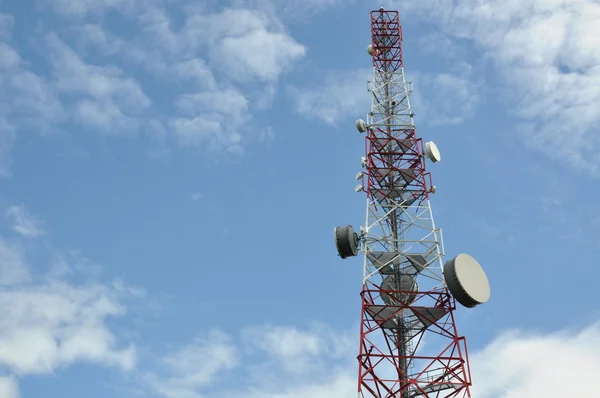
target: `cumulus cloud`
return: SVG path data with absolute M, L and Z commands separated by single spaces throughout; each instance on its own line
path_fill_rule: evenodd
M 30 375 L 51 374 L 60 369 L 79 363 L 89 363 L 129 370 L 133 369 L 136 363 L 136 348 L 132 345 L 122 345 L 107 322 L 109 318 L 122 317 L 126 312 L 125 300 L 139 295 L 139 291 L 120 282 L 108 283 L 91 282 L 77 284 L 61 278 L 65 273 L 48 276 L 41 267 L 29 265 L 24 247 L 19 240 L 37 234 L 38 228 L 28 220 L 29 215 L 22 206 L 9 206 L 7 214 L 13 217 L 15 231 L 19 234 L 12 241 L 0 236 L 0 311 L 3 315 L 0 320 L 0 365 L 4 370 L 4 375 L 0 380 L 0 397 L 18 398 L 17 377 L 21 378 Z M 74 256 L 66 256 L 63 260 L 72 261 Z M 67 269 L 79 270 L 66 264 Z
M 2 376 L 0 379 L 0 397 L 5 398 L 19 398 L 20 396 L 19 390 L 18 383 L 14 377 L 10 377 Z
M 185 117 L 175 118 L 172 123 L 173 131 L 178 135 L 181 145 L 198 146 L 215 144 L 219 147 L 225 147 L 233 151 L 239 151 L 241 139 L 240 131 L 243 127 L 244 122 L 249 118 L 248 109 L 248 101 L 242 94 L 233 89 L 226 89 L 222 91 L 204 92 L 181 95 L 176 105 Z
M 211 23 L 207 25 L 212 31 L 214 58 L 214 63 L 223 65 L 232 79 L 243 79 L 256 78 L 266 81 L 275 81 L 282 72 L 290 67 L 293 63 L 306 54 L 306 49 L 286 33 L 278 21 L 272 17 L 253 11 L 244 9 L 234 10 L 226 10 L 221 14 L 210 18 Z
M 123 315 L 126 309 L 118 302 L 116 293 L 112 288 L 100 285 L 72 286 L 63 282 L 53 282 L 47 284 L 3 290 L 0 294 L 0 307 L 5 315 L 0 322 L 2 329 L 0 333 L 0 363 L 16 374 L 23 375 L 53 373 L 56 369 L 78 362 L 87 362 L 118 366 L 127 370 L 135 365 L 135 351 L 133 347 L 120 348 L 116 346 L 116 338 L 104 323 L 107 317 Z
M 23 41 L 12 41 L 14 20 L 13 16 L 0 14 L 0 159 L 0 176 L 10 176 L 12 149 L 21 131 L 42 133 L 69 130 L 74 127 L 114 135 L 143 131 L 162 147 L 158 152 L 165 153 L 171 138 L 182 146 L 240 152 L 246 142 L 261 142 L 266 126 L 259 126 L 252 113 L 271 106 L 281 76 L 291 70 L 306 53 L 306 48 L 291 36 L 268 2 L 256 5 L 242 2 L 219 11 L 209 10 L 205 5 L 183 4 L 176 10 L 170 10 L 163 1 L 112 0 L 92 1 L 53 1 L 39 0 L 40 10 L 52 11 L 65 19 L 60 34 L 39 18 L 39 42 L 45 43 L 44 56 L 51 68 L 50 75 L 34 73 L 40 67 L 20 57 L 26 53 Z M 130 22 L 131 32 L 125 37 L 97 18 L 110 10 Z M 150 85 L 159 89 L 145 90 L 144 80 L 149 76 L 145 72 L 150 73 L 154 79 Z M 173 23 L 178 13 L 182 16 L 181 23 Z
M 454 38 L 469 39 L 485 51 L 486 55 L 496 63 L 505 87 L 505 101 L 523 122 L 519 127 L 524 142 L 554 158 L 565 160 L 575 167 L 596 173 L 600 172 L 600 137 L 597 133 L 600 126 L 600 49 L 597 38 L 600 34 L 600 25 L 596 22 L 600 16 L 600 4 L 592 0 L 554 1 L 536 0 L 531 2 L 513 1 L 496 1 L 483 2 L 476 0 L 457 2 L 430 1 L 402 1 L 401 8 L 437 25 Z M 400 7 L 399 3 L 390 0 L 391 7 Z
M 552 398 L 571 396 L 593 397 L 598 395 L 598 388 L 595 382 L 596 375 L 600 372 L 600 324 L 594 324 L 581 330 L 569 330 L 548 334 L 530 333 L 515 331 L 505 333 L 472 357 L 472 369 L 475 386 L 473 395 L 483 398 L 510 397 L 531 397 L 536 396 Z M 565 380 L 578 380 L 574 383 L 565 383 Z
M 187 5 L 181 26 L 176 28 L 166 10 L 157 3 L 138 8 L 138 13 L 128 15 L 139 28 L 128 40 L 111 33 L 106 27 L 95 24 L 87 24 L 71 29 L 80 52 L 90 53 L 98 51 L 105 56 L 117 55 L 127 64 L 141 67 L 169 86 L 175 110 L 161 116 L 169 134 L 182 146 L 240 151 L 245 141 L 260 140 L 260 134 L 252 132 L 265 130 L 254 126 L 253 111 L 268 107 L 276 91 L 275 87 L 281 75 L 292 69 L 295 63 L 306 54 L 306 49 L 291 36 L 276 16 L 264 8 L 245 8 L 242 4 L 215 13 L 199 5 Z M 111 120 L 120 120 L 115 108 L 109 108 L 107 102 L 95 103 L 80 103 L 80 111 L 88 121 L 98 120 L 103 113 L 112 116 Z

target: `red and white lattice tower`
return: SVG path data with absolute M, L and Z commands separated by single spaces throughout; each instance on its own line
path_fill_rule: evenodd
M 334 231 L 338 253 L 342 258 L 354 256 L 360 250 L 364 255 L 358 386 L 358 397 L 396 398 L 429 397 L 470 397 L 471 378 L 465 338 L 458 334 L 454 316 L 457 302 L 468 308 L 487 302 L 490 295 L 489 283 L 481 266 L 469 255 L 461 254 L 446 263 L 442 262 L 444 251 L 441 229 L 436 228 L 428 195 L 435 192 L 430 173 L 426 169 L 426 161 L 438 162 L 441 154 L 433 142 L 424 143 L 416 134 L 412 110 L 410 104 L 411 85 L 405 81 L 402 52 L 402 32 L 398 12 L 381 10 L 371 12 L 372 43 L 366 48 L 373 61 L 373 76 L 368 88 L 372 95 L 372 104 L 366 122 L 360 119 L 356 122 L 357 129 L 366 135 L 366 155 L 362 159 L 363 171 L 356 176 L 363 183 L 355 188 L 367 194 L 366 224 L 356 234 L 351 226 L 337 227 Z

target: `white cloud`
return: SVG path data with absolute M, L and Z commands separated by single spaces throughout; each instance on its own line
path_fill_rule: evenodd
M 240 338 L 213 331 L 206 336 L 176 349 L 162 361 L 164 372 L 147 374 L 146 381 L 150 388 L 157 393 L 168 398 L 195 398 L 209 396 L 227 398 L 241 395 L 254 398 L 342 397 L 356 390 L 355 371 L 348 363 L 354 363 L 354 341 L 345 334 L 323 327 L 303 329 L 292 327 L 262 325 L 245 328 L 240 331 Z M 228 382 L 233 378 L 235 383 Z
M 73 30 L 77 37 L 77 48 L 92 54 L 94 49 L 107 56 L 117 54 L 131 64 L 142 67 L 175 90 L 175 97 L 172 101 L 176 106 L 176 112 L 165 114 L 163 120 L 170 134 L 183 146 L 241 151 L 246 140 L 260 140 L 260 134 L 254 132 L 264 130 L 254 126 L 253 111 L 269 107 L 276 92 L 275 87 L 281 75 L 293 68 L 294 64 L 305 55 L 306 49 L 289 35 L 276 16 L 262 8 L 229 8 L 216 13 L 197 5 L 185 6 L 185 18 L 180 29 L 176 29 L 166 10 L 153 5 L 139 9 L 139 16 L 132 17 L 141 27 L 132 40 L 125 40 L 105 30 L 101 26 L 88 24 Z M 98 107 L 86 106 L 86 115 L 93 120 L 104 111 Z
M 249 328 L 244 331 L 244 340 L 251 345 L 256 347 L 264 353 L 271 359 L 270 364 L 282 364 L 273 366 L 291 374 L 305 374 L 310 372 L 317 368 L 322 361 L 319 354 L 324 351 L 330 349 L 329 341 L 325 341 L 325 337 L 313 331 L 298 330 L 294 327 L 270 326 Z
M 48 8 L 65 17 L 79 19 L 85 17 L 89 14 L 100 14 L 109 9 L 114 9 L 119 10 L 130 9 L 137 2 L 134 0 L 38 0 L 38 3 L 43 7 Z
M 10 168 L 12 163 L 12 159 L 11 154 L 14 144 L 15 138 L 15 134 L 13 126 L 9 124 L 6 120 L 0 118 L 0 177 L 9 177 L 11 174 Z
M 12 29 L 14 25 L 14 19 L 11 15 L 3 14 L 0 13 L 0 39 L 9 39 L 12 35 Z
M 49 130 L 49 125 L 61 119 L 61 109 L 60 104 L 48 88 L 46 82 L 36 75 L 28 71 L 25 63 L 15 49 L 1 39 L 10 39 L 12 28 L 12 17 L 0 14 L 0 177 L 7 177 L 11 176 L 12 159 L 11 154 L 16 141 L 18 129 L 27 127 L 42 132 Z
M 0 286 L 12 285 L 27 282 L 30 278 L 29 270 L 24 261 L 24 255 L 21 247 L 15 244 L 11 244 L 0 237 Z
M 282 2 L 282 13 L 298 17 L 302 17 L 320 12 L 328 8 L 335 6 L 341 6 L 353 2 L 352 0 L 288 0 Z
M 131 370 L 136 364 L 136 348 L 132 345 L 123 345 L 106 321 L 110 318 L 121 317 L 126 314 L 125 299 L 139 296 L 140 292 L 119 281 L 108 284 L 93 282 L 75 284 L 59 278 L 67 272 L 55 273 L 50 277 L 44 274 L 42 268 L 30 266 L 26 261 L 27 257 L 19 238 L 34 235 L 38 228 L 28 220 L 28 215 L 21 206 L 10 206 L 7 213 L 16 221 L 15 227 L 20 236 L 11 241 L 0 237 L 0 337 L 0 366 L 4 371 L 0 381 L 0 398 L 18 398 L 17 377 L 25 379 L 28 375 L 51 374 L 63 368 L 79 363 L 87 363 L 115 367 L 124 370 Z M 81 271 L 81 265 L 63 265 L 72 272 Z M 82 257 L 70 255 L 61 259 L 71 261 Z M 43 254 L 37 251 L 35 258 L 40 258 Z
M 471 65 L 463 62 L 456 66 L 450 71 L 446 73 L 407 73 L 407 82 L 414 75 L 414 92 L 411 98 L 411 104 L 417 116 L 417 121 L 430 123 L 434 125 L 462 123 L 467 118 L 472 116 L 480 101 L 481 84 L 473 75 Z M 288 96 L 295 105 L 297 112 L 307 117 L 318 119 L 335 126 L 345 118 L 347 123 L 367 113 L 371 105 L 371 93 L 367 92 L 367 81 L 372 81 L 372 70 L 364 68 L 353 71 L 340 72 L 331 72 L 320 85 L 316 85 L 312 87 L 289 87 L 287 91 Z
M 472 368 L 474 383 L 473 395 L 482 398 L 538 397 L 557 398 L 568 396 L 593 397 L 598 396 L 598 387 L 595 381 L 600 370 L 600 324 L 594 324 L 582 330 L 566 330 L 559 333 L 545 334 L 514 332 L 505 333 L 490 344 L 483 350 L 472 356 Z
M 354 71 L 336 72 L 331 72 L 321 84 L 309 88 L 289 87 L 287 91 L 288 96 L 295 105 L 297 112 L 307 117 L 321 120 L 331 125 L 335 125 L 348 117 L 345 124 L 350 123 L 361 115 L 366 114 L 369 110 L 371 98 L 367 90 L 367 81 L 372 79 L 372 71 L 368 69 L 359 69 Z
M 357 370 L 352 369 L 347 371 L 333 371 L 328 375 L 324 381 L 309 379 L 301 383 L 290 385 L 282 382 L 277 388 L 261 390 L 252 390 L 245 397 L 252 398 L 303 398 L 307 397 L 316 398 L 344 398 L 356 396 L 357 390 Z M 224 395 L 224 396 L 233 398 L 236 395 Z
M 35 237 L 40 235 L 44 232 L 41 227 L 40 222 L 36 217 L 29 213 L 24 206 L 13 205 L 8 207 L 6 210 L 6 215 L 12 219 L 13 223 L 12 230 L 25 237 Z
M 474 0 L 458 2 L 429 1 L 402 1 L 402 9 L 413 15 L 420 15 L 426 20 L 439 26 L 452 36 L 471 40 L 483 50 L 498 65 L 505 88 L 505 101 L 524 122 L 519 128 L 525 142 L 532 147 L 554 158 L 566 161 L 576 168 L 583 169 L 596 173 L 600 172 L 600 137 L 597 133 L 600 126 L 600 47 L 597 39 L 600 35 L 600 4 L 592 0 L 537 0 L 530 2 L 497 0 L 485 2 Z M 398 7 L 399 3 L 391 1 L 392 7 Z
M 320 337 L 315 334 L 305 331 L 299 330 L 295 328 L 277 327 L 272 327 L 261 330 L 257 340 L 252 342 L 262 349 L 271 354 L 279 357 L 285 360 L 292 360 L 307 355 L 313 356 L 318 354 L 321 349 L 325 348 Z
M 116 134 L 128 133 L 137 129 L 139 122 L 136 117 L 151 105 L 150 99 L 144 94 L 138 82 L 132 78 L 125 77 L 123 71 L 115 67 L 105 66 L 101 67 L 87 64 L 69 47 L 54 34 L 50 34 L 47 38 L 50 60 L 53 67 L 55 80 L 54 85 L 60 91 L 69 95 L 81 95 L 85 96 L 74 103 L 75 118 L 86 127 L 98 128 L 105 133 Z
M 220 333 L 213 333 L 210 337 L 178 349 L 166 360 L 173 378 L 154 375 L 152 387 L 167 398 L 194 398 L 206 396 L 207 387 L 211 384 L 210 397 L 231 398 L 241 395 L 252 398 L 340 398 L 355 395 L 357 384 L 356 338 L 325 328 L 305 330 L 292 327 L 274 326 L 244 328 L 241 340 L 228 337 Z M 470 355 L 474 383 L 473 396 L 484 398 L 537 397 L 557 398 L 567 396 L 593 397 L 597 395 L 595 376 L 600 370 L 600 324 L 594 324 L 586 328 L 550 333 L 528 333 L 521 331 L 510 331 L 500 335 L 481 350 Z M 307 367 L 303 373 L 292 370 L 298 363 L 298 359 L 306 355 L 313 359 L 303 365 Z M 248 347 L 257 347 L 268 355 L 259 355 Z M 236 373 L 226 377 L 225 372 L 232 370 L 235 365 L 239 365 Z M 564 380 L 577 380 L 577 383 L 565 383 Z M 200 356 L 211 360 L 200 361 Z
M 435 125 L 459 124 L 464 122 L 466 118 L 472 117 L 481 99 L 480 93 L 482 84 L 472 75 L 472 66 L 466 63 L 461 63 L 447 73 L 419 73 L 415 75 L 413 103 L 411 104 L 416 115 L 417 123 L 428 123 Z
M 111 287 L 94 284 L 74 286 L 64 282 L 47 283 L 3 289 L 0 293 L 0 308 L 4 315 L 0 322 L 0 364 L 16 374 L 21 375 L 52 373 L 59 368 L 79 362 L 87 362 L 119 367 L 127 370 L 132 368 L 135 364 L 136 355 L 134 347 L 119 348 L 116 343 L 116 338 L 105 323 L 106 318 L 124 315 L 125 307 L 118 302 L 119 291 Z
M 233 369 L 238 363 L 237 349 L 230 336 L 218 331 L 213 331 L 205 338 L 197 338 L 194 342 L 180 347 L 170 354 L 166 356 L 162 362 L 166 374 L 159 376 L 153 373 L 146 375 L 146 380 L 154 391 L 167 398 L 192 398 L 201 397 L 200 389 L 213 383 L 220 372 Z
M 43 0 L 39 4 L 69 18 L 59 35 L 40 24 L 47 50 L 44 54 L 51 65 L 51 76 L 34 74 L 28 61 L 23 60 L 17 50 L 3 40 L 11 40 L 13 17 L 0 14 L 0 157 L 0 176 L 11 176 L 11 151 L 21 131 L 46 133 L 69 127 L 73 123 L 85 129 L 113 135 L 145 132 L 161 147 L 152 153 L 166 154 L 170 136 L 182 145 L 206 149 L 224 149 L 238 153 L 249 140 L 261 142 L 265 128 L 257 125 L 252 112 L 271 106 L 279 77 L 290 70 L 305 55 L 306 49 L 292 37 L 269 7 L 257 8 L 237 6 L 216 13 L 196 4 L 181 5 L 185 18 L 180 26 L 174 25 L 162 1 L 140 2 L 136 0 L 68 1 L 50 2 Z M 96 17 L 110 10 L 118 12 L 131 21 L 132 34 L 126 38 L 114 33 L 104 25 L 88 23 L 87 16 Z M 151 97 L 143 90 L 136 71 L 140 67 L 151 73 L 159 84 L 167 84 L 170 90 L 158 90 L 162 97 Z M 154 101 L 177 104 L 174 108 L 155 109 Z M 111 65 L 104 60 L 92 65 L 89 60 L 100 57 L 111 57 Z
M 213 65 L 223 66 L 228 73 L 230 78 L 237 80 L 244 80 L 256 78 L 266 81 L 274 81 L 297 60 L 305 55 L 306 49 L 283 31 L 282 27 L 277 20 L 259 12 L 245 9 L 228 9 L 219 15 L 209 16 L 205 21 L 210 23 L 197 26 L 207 26 L 210 33 L 213 52 Z
M 15 378 L 11 377 L 2 376 L 0 379 L 0 398 L 19 398 L 20 396 L 18 385 L 18 383 Z
M 173 124 L 173 130 L 182 144 L 191 146 L 216 145 L 234 151 L 241 150 L 240 143 L 242 139 L 240 132 L 244 127 L 244 123 L 248 120 L 248 101 L 242 94 L 233 89 L 224 89 L 223 91 L 203 92 L 181 95 L 177 102 L 177 106 L 182 114 L 188 116 L 174 119 Z

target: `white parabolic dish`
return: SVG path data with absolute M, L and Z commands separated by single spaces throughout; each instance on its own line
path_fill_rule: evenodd
M 481 265 L 471 256 L 467 254 L 460 254 L 453 259 L 447 262 L 444 266 L 444 278 L 447 286 L 451 293 L 460 304 L 468 308 L 472 308 L 488 301 L 491 295 L 491 291 L 489 281 Z
M 435 163 L 441 160 L 441 154 L 437 146 L 433 141 L 430 141 L 425 144 L 425 152 L 428 158 L 434 163 Z

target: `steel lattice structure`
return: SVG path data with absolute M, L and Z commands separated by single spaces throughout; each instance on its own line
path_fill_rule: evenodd
M 412 90 L 405 80 L 402 53 L 402 32 L 398 12 L 381 10 L 371 12 L 372 43 L 369 49 L 373 62 L 373 76 L 369 86 L 373 101 L 366 122 L 366 159 L 363 163 L 362 189 L 367 193 L 366 225 L 361 228 L 359 247 L 364 256 L 364 265 L 359 363 L 358 397 L 396 397 L 400 398 L 423 397 L 470 397 L 471 380 L 465 338 L 458 335 L 453 313 L 456 308 L 456 302 L 444 283 L 442 258 L 444 254 L 442 231 L 435 226 L 429 196 L 435 189 L 432 184 L 431 175 L 426 169 L 425 143 L 417 136 L 409 97 Z

